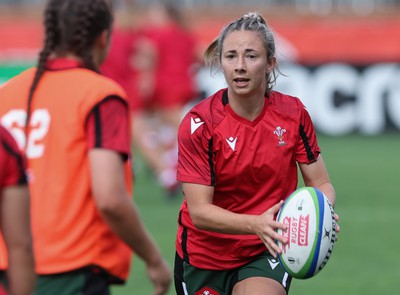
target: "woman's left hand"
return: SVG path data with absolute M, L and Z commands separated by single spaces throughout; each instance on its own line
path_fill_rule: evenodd
M 335 230 L 336 234 L 340 233 L 340 227 L 338 223 L 339 219 L 339 218 L 338 214 L 334 213 L 334 217 L 336 224 Z M 338 239 L 337 234 L 336 236 L 336 242 Z

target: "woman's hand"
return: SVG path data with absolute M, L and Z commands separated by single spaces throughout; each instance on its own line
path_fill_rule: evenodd
M 337 215 L 335 212 L 334 217 L 336 224 L 335 230 L 336 234 L 336 242 L 338 239 L 337 234 L 340 233 L 340 227 L 338 223 L 339 219 L 338 213 Z
M 275 229 L 280 229 L 286 231 L 288 226 L 280 222 L 275 221 L 275 216 L 279 211 L 284 201 L 281 201 L 275 205 L 265 212 L 257 217 L 255 225 L 255 233 L 258 235 L 265 245 L 270 253 L 272 255 L 276 258 L 282 251 L 278 246 L 275 241 L 279 241 L 283 244 L 287 244 L 288 240 L 287 238 L 277 233 Z
M 154 264 L 148 264 L 147 266 L 147 270 L 148 276 L 150 279 L 154 287 L 152 295 L 162 295 L 167 293 L 170 287 L 171 282 L 172 280 L 172 276 L 170 268 L 168 264 L 165 260 L 161 259 L 156 263 Z

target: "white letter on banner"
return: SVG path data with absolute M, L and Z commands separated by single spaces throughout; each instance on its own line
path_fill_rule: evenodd
M 359 100 L 357 116 L 359 120 L 358 124 L 360 128 L 360 132 L 367 135 L 373 135 L 378 134 L 384 131 L 386 122 L 383 97 L 385 93 L 388 89 L 388 85 L 395 74 L 396 70 L 396 64 L 380 64 L 378 65 L 369 67 L 365 70 L 362 81 L 359 86 L 358 98 Z
M 393 124 L 397 129 L 400 129 L 400 69 L 398 65 L 395 72 L 391 78 L 389 87 L 387 111 L 389 116 L 389 118 Z
M 354 102 L 350 102 L 342 103 L 338 108 L 334 104 L 334 96 L 336 91 L 350 97 L 355 95 L 355 91 L 358 80 L 358 73 L 353 67 L 343 64 L 336 63 L 322 66 L 315 71 L 315 80 L 310 85 L 313 96 L 313 104 L 315 105 L 314 116 L 317 125 L 321 131 L 329 135 L 342 135 L 354 131 L 356 126 L 356 108 Z

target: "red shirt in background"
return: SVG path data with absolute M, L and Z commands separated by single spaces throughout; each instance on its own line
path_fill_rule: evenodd
M 151 27 L 145 30 L 143 34 L 154 44 L 157 54 L 156 58 L 155 81 L 155 86 L 154 93 L 152 98 L 157 105 L 166 107 L 178 104 L 182 105 L 193 99 L 196 94 L 196 86 L 193 71 L 193 66 L 196 62 L 196 41 L 193 35 L 188 31 L 174 23 L 171 23 L 167 25 L 159 27 Z
M 137 36 L 133 30 L 119 28 L 115 28 L 112 36 L 110 48 L 107 58 L 100 68 L 101 73 L 117 82 L 126 92 L 130 105 L 134 105 L 137 100 L 140 100 L 138 87 L 139 81 L 138 72 L 132 64 L 132 60 L 134 52 L 134 46 Z

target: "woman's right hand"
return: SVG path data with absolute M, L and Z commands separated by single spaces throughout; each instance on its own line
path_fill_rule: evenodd
M 271 255 L 277 258 L 277 255 L 281 253 L 282 251 L 278 246 L 275 241 L 279 241 L 283 244 L 287 244 L 288 240 L 287 238 L 277 233 L 275 229 L 281 229 L 286 232 L 287 228 L 287 225 L 276 221 L 275 217 L 279 211 L 284 201 L 280 201 L 280 202 L 276 204 L 262 214 L 257 217 L 257 219 L 255 231 L 267 248 Z

